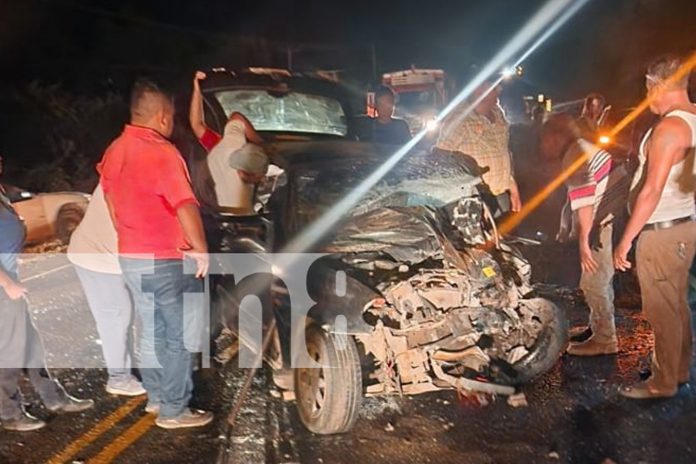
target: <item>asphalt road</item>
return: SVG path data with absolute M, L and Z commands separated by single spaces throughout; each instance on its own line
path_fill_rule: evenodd
M 62 255 L 37 256 L 22 264 L 23 276 L 31 292 L 31 308 L 45 341 L 50 367 L 72 395 L 95 398 L 96 408 L 79 415 L 51 415 L 41 406 L 29 388 L 25 388 L 29 411 L 49 421 L 49 427 L 35 433 L 0 432 L 0 463 L 80 462 L 157 463 L 379 463 L 685 463 L 696 462 L 693 428 L 696 418 L 696 389 L 685 385 L 675 399 L 634 403 L 617 396 L 616 387 L 637 378 L 637 369 L 645 363 L 651 340 L 632 298 L 623 298 L 617 315 L 621 354 L 593 359 L 562 358 L 550 373 L 523 389 L 528 401 L 527 407 L 513 408 L 500 399 L 484 407 L 460 400 L 452 391 L 414 397 L 366 398 L 355 430 L 340 436 L 316 436 L 303 429 L 292 403 L 278 398 L 267 371 L 259 371 L 234 429 L 226 430 L 225 419 L 246 372 L 233 367 L 201 369 L 196 374 L 195 406 L 216 411 L 216 423 L 198 430 L 164 431 L 153 425 L 153 418 L 144 413 L 144 398 L 126 399 L 105 394 L 103 387 L 105 380 L 96 330 L 75 277 Z M 579 322 L 585 314 L 572 293 L 565 295 L 572 319 Z M 92 364 L 86 369 L 64 369 L 77 357 Z M 556 269 L 569 269 L 567 262 Z

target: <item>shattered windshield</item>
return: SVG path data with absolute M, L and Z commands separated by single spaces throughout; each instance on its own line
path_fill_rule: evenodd
M 339 101 L 326 97 L 302 93 L 290 92 L 279 94 L 272 94 L 265 90 L 229 90 L 218 92 L 216 96 L 227 116 L 235 112 L 239 112 L 245 115 L 258 131 L 311 133 L 340 136 L 345 136 L 347 132 L 347 126 L 345 113 Z
M 436 207 L 444 206 L 473 193 L 480 180 L 471 174 L 467 166 L 456 155 L 421 152 L 407 156 L 374 186 L 347 215 L 355 215 L 362 214 L 378 208 L 389 207 L 404 207 L 424 205 Z M 297 200 L 296 210 L 304 223 L 312 221 L 320 214 L 334 205 L 378 168 L 383 160 L 372 158 L 357 159 L 351 158 L 320 165 L 304 167 L 296 171 L 294 184 L 295 196 Z

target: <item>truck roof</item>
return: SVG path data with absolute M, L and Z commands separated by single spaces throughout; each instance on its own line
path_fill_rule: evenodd
M 445 72 L 440 69 L 421 69 L 414 68 L 406 70 L 386 73 L 382 75 L 383 84 L 388 85 L 398 92 L 404 88 L 417 86 L 414 90 L 420 89 L 420 86 L 430 86 L 439 82 L 443 82 L 445 77 Z

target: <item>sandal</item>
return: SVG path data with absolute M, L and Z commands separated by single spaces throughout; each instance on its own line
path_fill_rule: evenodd
M 624 386 L 619 388 L 618 393 L 622 396 L 632 399 L 646 399 L 669 398 L 675 396 L 677 392 L 677 388 L 669 392 L 659 390 L 651 386 L 646 381 L 629 386 Z

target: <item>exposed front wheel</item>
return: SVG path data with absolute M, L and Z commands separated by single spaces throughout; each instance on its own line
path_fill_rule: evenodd
M 68 244 L 71 236 L 82 220 L 84 215 L 84 209 L 79 205 L 75 203 L 69 203 L 62 206 L 59 211 L 56 220 L 56 235 L 62 244 Z
M 359 355 L 354 339 L 347 335 L 330 334 L 317 325 L 311 324 L 306 329 L 306 346 L 309 357 L 321 367 L 313 368 L 296 368 L 294 372 L 294 386 L 298 411 L 303 424 L 312 432 L 319 434 L 333 434 L 345 432 L 351 429 L 357 417 L 362 397 L 362 375 Z
M 523 300 L 522 304 L 527 305 L 536 315 L 544 326 L 538 336 L 534 346 L 530 348 L 529 353 L 513 365 L 492 373 L 494 381 L 504 384 L 513 385 L 519 385 L 530 381 L 549 371 L 558 360 L 559 356 L 566 348 L 568 341 L 568 325 L 565 313 L 561 308 L 549 300 L 541 298 Z

